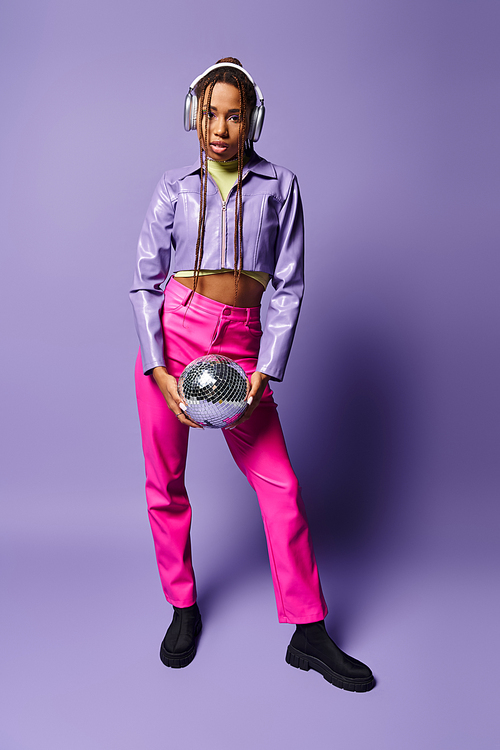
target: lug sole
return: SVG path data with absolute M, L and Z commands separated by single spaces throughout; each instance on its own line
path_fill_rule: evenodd
M 355 678 L 349 678 L 341 675 L 335 672 L 323 662 L 315 657 L 306 654 L 289 645 L 286 654 L 286 662 L 293 667 L 306 671 L 313 670 L 318 672 L 329 682 L 338 688 L 354 692 L 366 692 L 370 690 L 374 687 L 375 683 L 373 676 L 369 679 Z
M 189 650 L 177 654 L 167 651 L 162 642 L 160 649 L 160 659 L 165 666 L 172 668 L 182 668 L 188 666 L 193 660 L 196 654 L 197 648 L 197 640 L 202 628 L 202 624 L 200 620 L 196 627 L 195 634 L 195 640 L 192 646 Z

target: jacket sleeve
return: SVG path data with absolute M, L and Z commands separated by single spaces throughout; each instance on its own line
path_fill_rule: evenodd
M 163 287 L 168 275 L 171 253 L 171 238 L 175 212 L 175 205 L 171 200 L 163 177 L 157 185 L 143 224 L 138 243 L 137 262 L 134 278 L 133 287 L 130 292 L 130 297 L 134 311 L 136 328 L 139 337 L 144 374 L 148 374 L 155 366 L 165 366 L 163 335 L 161 321 L 161 311 L 163 303 Z
M 275 268 L 272 280 L 274 291 L 270 301 L 261 342 L 257 370 L 268 375 L 274 380 L 282 381 L 294 337 L 304 289 L 304 227 L 302 205 L 297 181 L 294 176 L 279 216 L 279 228 L 275 250 Z

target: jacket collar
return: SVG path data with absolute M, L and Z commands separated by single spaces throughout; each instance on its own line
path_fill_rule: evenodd
M 243 176 L 249 172 L 271 178 L 277 178 L 276 172 L 274 165 L 254 152 L 245 166 L 243 170 Z M 200 172 L 200 164 L 198 159 L 193 165 L 181 170 L 179 179 L 181 180 L 190 175 Z

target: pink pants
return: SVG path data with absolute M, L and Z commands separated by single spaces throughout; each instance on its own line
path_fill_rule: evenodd
M 304 507 L 296 477 L 291 467 L 271 389 L 267 386 L 261 401 L 249 420 L 232 430 L 222 431 L 233 457 L 257 494 L 265 529 L 278 612 L 279 622 L 304 623 L 322 620 L 328 613 L 321 588 Z M 190 535 L 191 509 L 184 482 L 189 428 L 181 424 L 168 407 L 153 378 L 143 374 L 139 355 L 136 365 L 136 387 L 146 469 L 146 495 L 160 576 L 166 599 L 175 606 L 186 607 L 196 602 L 196 589 L 191 557 Z M 191 291 L 171 277 L 166 289 L 162 316 L 167 370 L 177 379 L 190 360 L 208 353 L 220 353 L 237 361 L 249 376 L 255 371 L 261 334 L 260 308 L 242 308 L 227 306 L 196 293 L 187 307 Z

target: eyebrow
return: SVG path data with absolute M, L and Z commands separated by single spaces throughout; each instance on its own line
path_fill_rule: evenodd
M 240 111 L 240 109 L 239 108 L 236 108 L 228 110 L 228 113 L 239 113 Z M 210 108 L 211 110 L 218 111 L 218 108 L 214 106 L 211 103 Z

